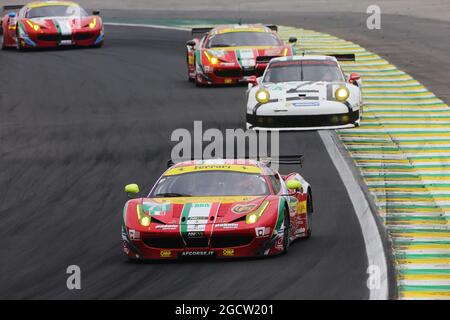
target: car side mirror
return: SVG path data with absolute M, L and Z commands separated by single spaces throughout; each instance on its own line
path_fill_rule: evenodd
M 140 192 L 139 186 L 136 184 L 129 184 L 125 186 L 124 190 L 128 197 L 130 198 L 134 198 L 134 196 Z
M 300 181 L 296 180 L 288 180 L 286 183 L 287 188 L 291 191 L 291 190 L 296 191 L 300 191 L 302 189 L 302 185 Z
M 289 37 L 289 41 L 288 39 L 289 43 L 296 43 L 297 42 L 297 38 L 295 37 Z
M 251 76 L 247 77 L 247 82 L 253 86 L 256 86 L 258 84 L 257 77 L 255 76 Z
M 100 15 L 100 11 L 96 10 L 91 13 L 94 15 Z
M 359 80 L 360 80 L 361 77 L 360 74 L 356 73 L 351 73 L 349 77 L 348 82 L 352 84 Z
M 196 46 L 196 42 L 194 40 L 190 40 L 186 42 L 186 45 L 191 47 L 195 47 Z

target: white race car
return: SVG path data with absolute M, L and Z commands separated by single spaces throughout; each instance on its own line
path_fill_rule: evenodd
M 247 128 L 257 130 L 309 130 L 347 128 L 359 126 L 362 110 L 361 80 L 359 74 L 353 73 L 347 78 L 344 74 L 337 60 L 354 60 L 354 54 L 349 55 L 321 56 L 318 55 L 291 56 L 272 59 L 261 78 L 251 77 L 247 93 Z

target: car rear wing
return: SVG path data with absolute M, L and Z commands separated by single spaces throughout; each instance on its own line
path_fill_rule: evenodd
M 207 33 L 213 29 L 212 27 L 202 27 L 200 28 L 192 28 L 191 32 L 193 37 L 196 38 L 201 38 Z
M 17 11 L 21 9 L 24 5 L 5 5 L 3 6 L 2 7 L 2 16 L 9 12 Z
M 273 25 L 267 25 L 265 26 L 273 31 L 278 32 L 278 27 L 279 26 L 275 25 L 271 24 Z
M 223 160 L 234 160 L 238 159 L 249 160 L 254 160 L 262 162 L 268 166 L 273 163 L 275 164 L 292 165 L 298 165 L 302 168 L 304 161 L 304 155 L 281 155 L 277 157 L 262 157 L 258 156 L 252 157 L 247 156 L 243 157 L 223 158 Z M 205 160 L 212 160 L 214 159 L 219 160 L 216 158 L 193 158 L 188 159 L 179 159 L 184 161 Z M 168 168 L 172 167 L 175 163 L 171 158 L 167 162 L 167 166 Z
M 355 61 L 355 54 L 329 54 L 327 55 L 335 57 L 338 61 Z

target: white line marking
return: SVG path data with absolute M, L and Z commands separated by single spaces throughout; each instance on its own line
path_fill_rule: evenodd
M 374 216 L 364 194 L 349 167 L 335 144 L 329 131 L 319 131 L 319 134 L 338 172 L 351 200 L 357 217 L 361 227 L 364 239 L 369 266 L 374 265 L 379 266 L 381 273 L 381 285 L 379 289 L 370 289 L 370 300 L 384 300 L 388 299 L 388 283 L 387 262 L 383 245 Z
M 107 22 L 103 24 L 105 25 L 114 26 L 134 27 L 150 28 L 163 29 L 176 30 L 185 31 L 189 31 L 192 29 L 187 28 L 171 26 L 156 25 L 148 24 L 141 24 L 121 23 Z

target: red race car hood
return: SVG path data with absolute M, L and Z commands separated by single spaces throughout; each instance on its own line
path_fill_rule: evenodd
M 250 48 L 248 47 L 229 47 L 219 48 L 205 49 L 209 55 L 217 57 L 220 61 L 225 62 L 232 63 L 237 62 L 241 65 L 245 65 L 247 63 L 254 62 L 258 56 L 267 57 L 275 57 L 282 56 L 288 54 L 285 52 L 286 46 L 263 46 L 261 47 Z
M 55 32 L 62 34 L 71 34 L 74 29 L 78 29 L 85 28 L 89 27 L 89 24 L 96 18 L 91 16 L 92 17 L 59 17 L 47 18 L 49 17 L 42 18 L 24 19 L 40 26 L 42 31 Z
M 141 202 L 142 208 L 145 213 L 151 216 L 153 222 L 165 224 L 183 224 L 189 221 L 196 221 L 203 224 L 214 223 L 229 223 L 244 218 L 249 213 L 257 209 L 267 197 L 265 196 L 223 196 L 221 197 L 194 197 L 172 198 L 143 198 Z

